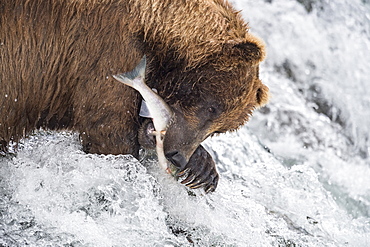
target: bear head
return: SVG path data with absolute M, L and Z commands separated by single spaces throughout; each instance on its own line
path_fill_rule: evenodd
M 198 66 L 187 67 L 182 59 L 171 59 L 159 60 L 152 56 L 147 78 L 148 85 L 157 89 L 159 93 L 172 108 L 175 114 L 174 118 L 167 130 L 164 142 L 164 149 L 166 157 L 176 166 L 183 169 L 198 146 L 208 137 L 218 133 L 223 133 L 236 130 L 250 119 L 253 110 L 267 103 L 268 99 L 268 87 L 263 84 L 259 78 L 259 64 L 265 58 L 264 43 L 250 34 L 246 39 L 237 41 L 233 40 L 223 43 L 220 50 L 204 57 Z

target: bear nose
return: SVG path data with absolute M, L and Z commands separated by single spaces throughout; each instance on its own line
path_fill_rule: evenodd
M 186 159 L 180 152 L 176 151 L 170 151 L 172 152 L 167 152 L 165 155 L 167 159 L 181 171 L 184 169 L 187 163 L 187 161 Z

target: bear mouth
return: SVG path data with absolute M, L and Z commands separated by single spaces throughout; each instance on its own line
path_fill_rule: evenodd
M 139 143 L 143 148 L 148 149 L 155 149 L 156 147 L 156 139 L 154 133 L 155 130 L 153 122 L 151 119 L 145 119 L 139 130 L 139 134 L 138 137 Z

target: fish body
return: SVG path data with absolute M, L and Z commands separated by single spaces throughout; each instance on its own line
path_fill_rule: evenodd
M 144 79 L 145 79 L 146 57 L 144 56 L 137 67 L 133 70 L 129 72 L 118 75 L 112 76 L 117 80 L 133 88 L 138 91 L 141 95 L 145 102 L 145 106 L 149 112 L 150 117 L 153 119 L 153 123 L 156 131 L 165 131 L 173 115 L 172 111 L 168 105 L 161 97 L 145 84 Z
M 169 173 L 172 173 L 169 167 L 169 163 L 166 158 L 164 154 L 163 143 L 165 133 L 170 122 L 173 116 L 173 112 L 167 103 L 155 92 L 145 84 L 145 79 L 146 57 L 144 56 L 140 62 L 134 70 L 122 74 L 116 75 L 112 75 L 115 79 L 133 88 L 138 91 L 141 95 L 143 99 L 141 111 L 147 117 L 153 118 L 152 119 L 155 130 L 153 133 L 156 139 L 156 150 L 160 166 L 164 169 Z

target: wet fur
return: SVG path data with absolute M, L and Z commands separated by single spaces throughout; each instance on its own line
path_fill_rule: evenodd
M 197 102 L 207 102 L 211 99 L 223 99 L 205 134 L 197 139 L 189 153 L 206 137 L 216 132 L 223 132 L 236 129 L 248 120 L 254 108 L 267 103 L 268 88 L 258 80 L 258 65 L 265 58 L 264 43 L 249 33 L 247 25 L 228 2 L 220 0 L 193 1 L 171 0 L 138 1 L 122 0 L 1 0 L 0 7 L 0 131 L 1 148 L 5 150 L 10 141 L 16 142 L 37 128 L 68 129 L 80 132 L 84 148 L 88 152 L 110 154 L 130 153 L 137 156 L 139 148 L 138 137 L 140 122 L 138 117 L 139 95 L 132 89 L 116 82 L 111 75 L 133 70 L 144 54 L 149 58 L 147 84 L 158 89 L 160 95 L 176 109 L 180 109 L 195 132 L 200 125 L 202 109 Z

